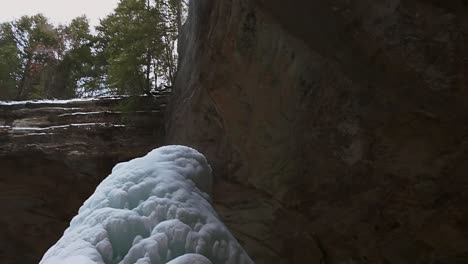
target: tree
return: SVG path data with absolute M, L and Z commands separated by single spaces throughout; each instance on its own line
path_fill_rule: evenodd
M 153 30 L 153 25 L 157 24 L 157 16 L 156 11 L 148 0 L 123 0 L 119 4 L 114 13 L 102 20 L 100 26 L 97 27 L 101 50 L 103 52 L 108 64 L 107 80 L 110 87 L 116 89 L 122 93 L 140 93 L 152 89 L 153 80 L 150 73 L 154 66 L 153 61 L 155 50 L 154 45 L 158 38 L 157 33 Z
M 177 68 L 177 56 L 175 50 L 178 33 L 178 13 L 180 9 L 176 0 L 122 0 L 112 14 L 105 18 L 97 28 L 99 41 L 99 50 L 103 53 L 107 63 L 107 79 L 109 87 L 117 90 L 121 93 L 137 93 L 148 92 L 162 82 L 172 86 Z
M 171 86 L 174 81 L 177 68 L 177 55 L 175 50 L 179 32 L 181 25 L 181 0 L 171 0 L 165 1 L 159 0 L 159 6 L 161 18 L 161 22 L 158 26 L 158 30 L 162 32 L 161 37 L 161 48 L 159 60 L 161 64 L 160 71 L 165 78 L 167 83 Z
M 162 84 L 172 86 L 177 69 L 177 56 L 176 52 L 177 40 L 185 16 L 186 2 L 181 0 L 121 0 L 114 12 L 104 19 L 97 28 L 98 36 L 91 34 L 88 19 L 84 16 L 73 19 L 70 24 L 54 27 L 43 14 L 24 16 L 17 20 L 0 24 L 0 99 L 65 98 L 79 96 L 87 96 L 110 90 L 123 94 L 135 94 L 148 93 Z
M 91 34 L 88 19 L 84 16 L 74 18 L 69 25 L 54 27 L 43 14 L 32 16 L 24 16 L 17 20 L 1 24 L 0 31 L 0 96 L 4 99 L 59 98 L 69 98 L 102 88 L 98 82 L 100 71 L 96 69 L 97 61 L 94 50 L 95 42 L 95 37 Z
M 0 26 L 0 98 L 4 100 L 13 100 L 16 96 L 16 92 L 17 74 L 21 64 L 18 54 L 19 52 L 17 48 L 13 33 L 12 27 L 10 23 L 2 23 Z
M 48 89 L 44 88 L 54 81 L 53 73 L 58 61 L 56 52 L 59 45 L 59 40 L 55 29 L 42 14 L 31 16 L 24 16 L 16 21 L 10 23 L 13 30 L 13 36 L 19 52 L 19 57 L 21 61 L 21 65 L 18 74 L 19 80 L 17 84 L 18 93 L 17 94 L 17 99 L 36 98 L 46 97 Z
M 91 93 L 101 88 L 98 81 L 100 72 L 95 65 L 97 64 L 95 56 L 93 52 L 93 48 L 95 44 L 95 37 L 91 34 L 90 29 L 89 22 L 86 16 L 81 16 L 72 20 L 69 25 L 59 27 L 58 31 L 61 39 L 61 57 L 59 65 L 59 75 L 61 79 L 61 90 L 56 89 L 54 97 L 79 96 Z

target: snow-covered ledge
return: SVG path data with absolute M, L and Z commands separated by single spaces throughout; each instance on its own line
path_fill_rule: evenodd
M 192 148 L 181 146 L 166 146 L 152 151 L 145 156 L 115 166 L 112 172 L 97 188 L 95 192 L 83 205 L 60 240 L 47 251 L 40 263 L 45 264 L 65 263 L 69 264 L 108 263 L 138 264 L 159 263 L 183 264 L 254 263 L 220 220 L 209 202 L 212 185 L 211 169 L 204 156 Z

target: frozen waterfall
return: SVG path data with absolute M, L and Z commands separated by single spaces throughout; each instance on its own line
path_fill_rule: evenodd
M 239 244 L 220 220 L 209 202 L 212 185 L 211 169 L 204 156 L 192 148 L 181 146 L 166 146 L 154 150 L 143 157 L 116 165 L 111 174 L 99 185 L 94 193 L 82 206 L 61 239 L 46 252 L 40 264 L 55 264 L 62 263 L 73 264 L 120 263 L 125 264 L 136 263 L 140 264 L 157 263 L 184 264 L 253 263 Z

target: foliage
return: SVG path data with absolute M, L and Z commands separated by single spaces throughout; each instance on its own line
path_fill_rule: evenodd
M 119 4 L 114 13 L 105 18 L 97 28 L 99 41 L 108 65 L 107 77 L 109 87 L 116 89 L 121 93 L 127 93 L 134 94 L 148 92 L 159 84 L 164 83 L 170 86 L 175 77 L 177 57 L 175 53 L 175 47 L 178 35 L 178 10 L 177 6 L 180 1 L 168 0 L 122 0 Z
M 47 18 L 40 14 L 33 16 L 24 16 L 11 24 L 21 64 L 17 74 L 19 83 L 17 83 L 17 97 L 20 99 L 35 97 L 46 97 L 50 90 L 51 85 L 48 85 L 56 80 L 53 74 L 57 66 L 57 50 L 59 43 L 55 28 L 49 23 Z
M 40 14 L 32 16 L 24 16 L 15 21 L 3 23 L 0 30 L 0 92 L 1 99 L 25 99 L 48 98 L 54 97 L 63 98 L 76 96 L 77 85 L 80 80 L 92 75 L 91 68 L 93 64 L 91 51 L 92 43 L 92 37 L 86 17 L 80 17 L 75 19 L 67 26 L 54 27 L 45 16 Z
M 177 68 L 177 56 L 175 48 L 183 17 L 184 2 L 180 0 L 121 0 L 114 12 L 101 21 L 96 35 L 92 35 L 88 19 L 84 16 L 75 18 L 67 25 L 54 26 L 44 15 L 24 16 L 14 21 L 0 24 L 0 100 L 44 98 L 64 98 L 88 96 L 109 91 L 122 94 L 136 94 L 147 93 L 161 85 L 172 86 Z
M 9 23 L 2 23 L 0 26 L 0 97 L 6 99 L 10 100 L 15 98 L 16 94 L 16 87 L 17 73 L 21 65 L 21 60 L 20 62 L 18 51 L 15 40 L 13 36 L 13 29 Z
M 78 96 L 90 93 L 101 88 L 98 82 L 99 72 L 95 66 L 98 62 L 93 53 L 93 47 L 95 43 L 95 37 L 91 35 L 89 23 L 85 16 L 74 18 L 69 25 L 65 27 L 61 27 L 59 30 L 63 43 L 67 51 L 63 56 L 61 60 L 60 67 L 62 80 L 65 87 L 64 91 L 73 91 Z

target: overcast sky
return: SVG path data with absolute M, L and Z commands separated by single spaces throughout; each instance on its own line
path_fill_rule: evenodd
M 23 15 L 33 15 L 38 13 L 42 13 L 51 20 L 54 24 L 67 23 L 73 18 L 84 14 L 89 18 L 92 25 L 94 26 L 99 23 L 99 18 L 103 18 L 113 10 L 117 6 L 118 0 L 0 0 L 0 22 L 9 21 L 20 17 Z

